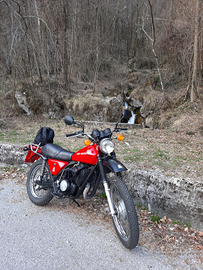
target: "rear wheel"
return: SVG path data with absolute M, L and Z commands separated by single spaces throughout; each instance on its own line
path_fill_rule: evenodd
M 42 179 L 42 181 L 43 185 L 39 185 L 40 180 L 40 176 L 42 168 L 42 160 L 39 160 L 34 163 L 31 168 L 28 174 L 27 181 L 27 191 L 29 198 L 34 204 L 42 206 L 47 204 L 53 198 L 51 184 L 50 186 L 51 181 L 49 171 L 47 167 L 47 165 L 45 165 L 44 172 Z
M 116 213 L 112 218 L 113 223 L 117 234 L 120 240 L 125 247 L 129 249 L 132 249 L 136 247 L 138 243 L 139 237 L 139 227 L 137 215 L 133 201 L 131 196 L 125 184 L 122 180 L 121 177 L 116 176 L 118 175 L 114 175 L 110 177 L 109 176 L 108 180 L 110 187 L 110 193 L 112 202 Z

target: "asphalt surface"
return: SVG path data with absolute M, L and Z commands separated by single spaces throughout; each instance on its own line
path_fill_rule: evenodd
M 139 246 L 130 251 L 123 247 L 114 233 L 113 230 L 98 220 L 93 221 L 87 216 L 79 216 L 73 213 L 65 211 L 57 206 L 58 200 L 54 199 L 46 206 L 42 207 L 36 206 L 30 202 L 27 196 L 25 186 L 17 183 L 17 180 L 10 180 L 0 179 L 0 270 L 8 270 L 14 269 L 24 270 L 37 269 L 42 270 L 47 269 L 64 269 L 77 270 L 116 269 L 145 269 L 192 269 L 182 261 L 166 257 L 157 253 L 149 253 L 143 248 Z

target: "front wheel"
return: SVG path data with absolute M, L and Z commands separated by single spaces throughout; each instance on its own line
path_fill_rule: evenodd
M 125 184 L 120 177 L 119 177 L 115 175 L 110 177 L 109 176 L 108 180 L 110 187 L 110 192 L 111 198 L 116 214 L 112 216 L 112 219 L 117 235 L 124 246 L 129 249 L 132 249 L 136 247 L 138 243 L 139 237 L 139 227 L 137 215 L 133 201 L 131 196 Z
M 42 169 L 42 160 L 38 160 L 40 161 L 37 161 L 32 165 L 28 174 L 27 181 L 27 192 L 30 200 L 35 204 L 41 206 L 45 205 L 53 198 L 52 191 L 50 183 L 51 183 L 49 171 L 47 167 L 47 165 L 45 165 L 44 172 L 42 179 L 43 186 L 39 185 L 41 171 Z

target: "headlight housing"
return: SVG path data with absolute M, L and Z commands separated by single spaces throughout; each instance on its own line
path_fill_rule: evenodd
M 114 144 L 112 140 L 107 138 L 106 138 L 100 141 L 100 148 L 101 152 L 106 153 L 104 154 L 109 154 L 113 152 L 114 150 Z

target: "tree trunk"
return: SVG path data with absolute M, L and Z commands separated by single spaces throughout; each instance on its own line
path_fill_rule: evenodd
M 145 34 L 151 42 L 152 46 L 152 51 L 154 55 L 156 62 L 157 66 L 157 70 L 159 75 L 160 82 L 163 93 L 165 91 L 164 86 L 162 78 L 160 69 L 159 65 L 159 61 L 157 55 L 155 47 L 156 43 L 156 34 L 155 29 L 154 16 L 151 2 L 149 1 L 151 0 L 148 0 L 148 2 L 150 9 L 152 24 L 152 36 L 151 38 L 145 30 L 144 27 L 144 18 L 143 20 L 142 29 Z
M 192 80 L 191 93 L 190 98 L 191 102 L 193 102 L 198 98 L 197 87 L 197 82 L 198 64 L 198 43 L 199 29 L 200 19 L 199 21 L 200 5 L 200 0 L 196 0 L 196 11 L 195 26 L 195 30 L 194 47 L 194 53 L 193 70 Z
M 68 70 L 68 43 L 67 39 L 68 23 L 67 5 L 67 2 L 64 0 L 63 1 L 63 27 L 62 31 L 63 47 L 63 53 L 62 58 L 63 68 L 64 86 L 65 91 L 67 92 L 69 97 L 71 97 L 71 92 L 69 83 Z
M 96 64 L 94 75 L 94 83 L 93 94 L 94 94 L 96 90 L 96 86 L 97 74 L 98 70 L 99 54 L 99 40 L 98 25 L 98 7 L 96 7 L 96 15 L 95 24 L 96 40 L 96 61 L 95 66 Z

